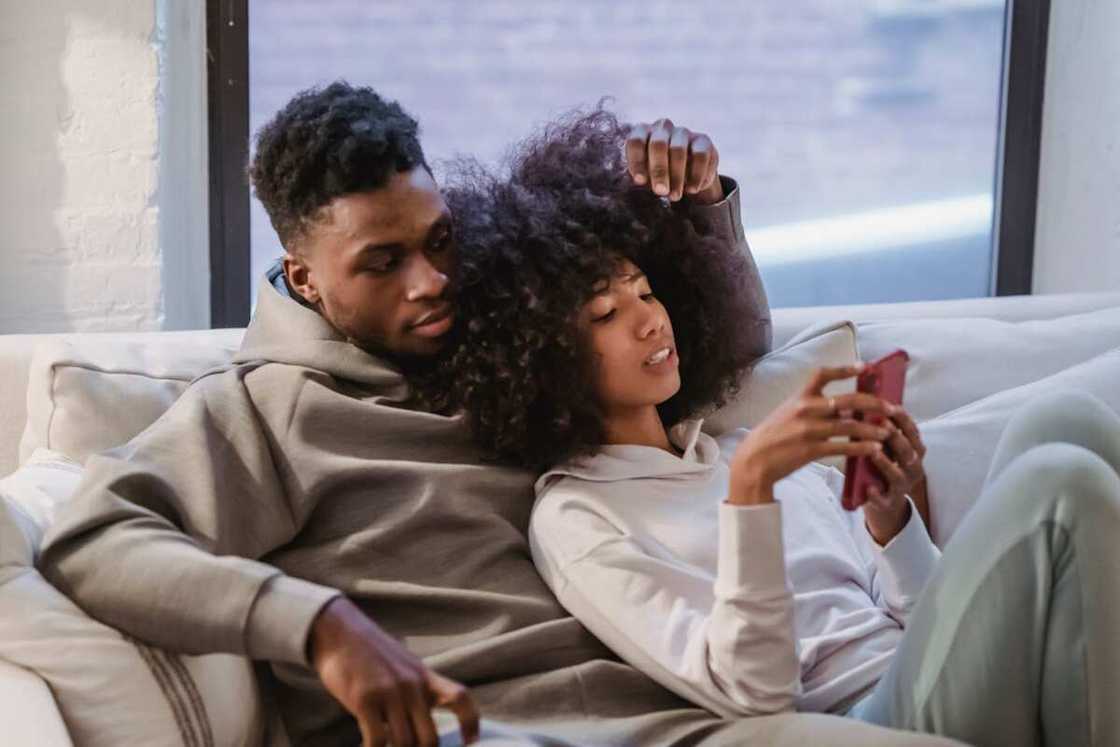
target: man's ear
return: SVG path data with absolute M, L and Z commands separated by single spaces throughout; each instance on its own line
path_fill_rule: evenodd
M 287 252 L 282 259 L 282 265 L 289 287 L 314 306 L 319 302 L 320 296 L 313 279 L 311 271 L 302 257 L 291 252 Z

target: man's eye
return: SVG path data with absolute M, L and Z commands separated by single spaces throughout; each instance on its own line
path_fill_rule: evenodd
M 591 322 L 598 323 L 607 321 L 615 315 L 615 308 L 605 314 L 597 317 L 592 318 Z
M 387 260 L 372 264 L 367 267 L 368 270 L 376 274 L 384 274 L 390 272 L 395 269 L 398 263 L 398 260 L 394 259 Z
M 438 238 L 433 244 L 432 248 L 436 251 L 443 251 L 452 245 L 452 234 L 448 231 Z

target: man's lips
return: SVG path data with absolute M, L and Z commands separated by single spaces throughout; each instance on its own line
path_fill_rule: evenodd
M 450 328 L 453 320 L 452 307 L 448 305 L 424 314 L 409 327 L 411 331 L 422 336 L 435 337 L 446 333 Z

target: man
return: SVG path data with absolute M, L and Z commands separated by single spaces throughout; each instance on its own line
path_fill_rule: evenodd
M 338 83 L 296 96 L 260 133 L 250 175 L 284 246 L 284 293 L 266 283 L 243 344 L 230 366 L 201 376 L 158 422 L 127 444 L 89 461 L 79 493 L 46 539 L 40 563 L 44 574 L 94 616 L 147 642 L 188 653 L 231 652 L 270 662 L 275 695 L 290 741 L 299 744 L 431 745 L 454 728 L 431 715 L 432 706 L 447 706 L 456 716 L 465 742 L 475 740 L 483 713 L 483 733 L 508 733 L 528 744 L 654 744 L 734 739 L 741 724 L 722 722 L 678 699 L 614 658 L 559 607 L 533 568 L 525 542 L 533 475 L 482 462 L 461 418 L 428 413 L 414 405 L 407 376 L 441 348 L 454 315 L 447 288 L 455 265 L 451 217 L 426 164 L 413 118 L 369 90 Z M 691 210 L 699 227 L 741 242 L 733 184 L 717 177 L 718 154 L 707 137 L 664 122 L 635 128 L 627 147 L 633 179 Z M 769 308 L 757 273 L 746 291 L 758 300 L 756 318 L 743 321 L 761 356 L 770 346 Z

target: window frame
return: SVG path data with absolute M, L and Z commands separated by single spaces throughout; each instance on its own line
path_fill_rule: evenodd
M 248 0 L 207 0 L 207 53 L 210 208 L 211 328 L 246 326 L 250 312 L 250 189 L 246 171 L 249 149 L 249 97 Z M 992 231 L 993 240 L 989 296 L 1032 294 L 1032 284 L 1040 150 L 1051 0 L 1006 0 L 1003 62 Z

